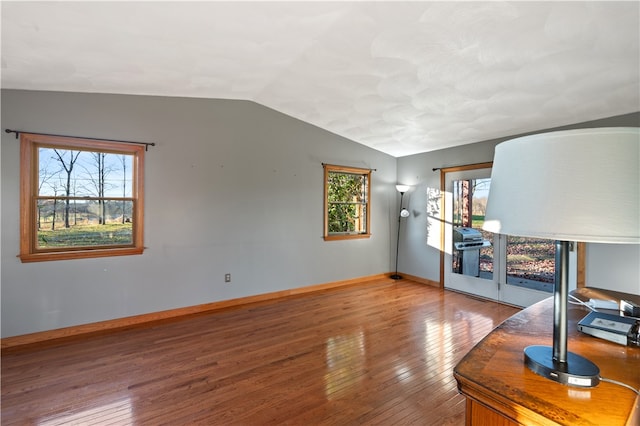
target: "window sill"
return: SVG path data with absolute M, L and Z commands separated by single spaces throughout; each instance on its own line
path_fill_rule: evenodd
M 370 238 L 371 234 L 340 234 L 338 235 L 328 235 L 323 237 L 325 241 L 343 240 L 358 239 L 363 239 Z
M 117 249 L 99 249 L 57 252 L 31 253 L 22 254 L 18 256 L 21 260 L 22 263 L 62 260 L 93 258 L 122 256 L 133 255 L 139 255 L 143 253 L 144 248 L 119 248 Z

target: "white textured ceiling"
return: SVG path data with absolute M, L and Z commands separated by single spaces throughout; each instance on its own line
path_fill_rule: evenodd
M 640 2 L 626 2 L 198 2 L 2 2 L 2 88 L 177 96 L 252 100 L 396 157 L 640 110 Z

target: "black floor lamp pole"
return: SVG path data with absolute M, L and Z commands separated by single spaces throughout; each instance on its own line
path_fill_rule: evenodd
M 392 279 L 396 280 L 403 279 L 401 278 L 403 277 L 398 274 L 398 262 L 399 246 L 400 230 L 401 220 L 401 216 L 399 212 L 398 215 L 398 222 L 397 239 L 396 248 L 395 269 L 395 274 L 391 275 Z M 401 192 L 401 196 L 400 211 L 402 211 L 402 205 L 404 192 Z

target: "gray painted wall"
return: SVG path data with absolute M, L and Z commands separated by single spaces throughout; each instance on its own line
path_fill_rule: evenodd
M 405 205 L 413 214 L 402 223 L 399 262 L 399 271 L 435 281 L 439 281 L 440 267 L 439 269 L 440 254 L 439 249 L 440 227 L 437 221 L 427 221 L 427 206 L 429 189 L 440 189 L 440 172 L 431 169 L 492 161 L 495 147 L 498 143 L 517 136 L 511 136 L 498 139 L 476 143 L 459 147 L 398 158 L 398 182 L 413 186 L 405 196 Z M 621 245 L 587 244 L 586 281 L 588 286 L 610 288 L 640 295 L 640 245 Z M 547 131 L 575 128 L 598 127 L 640 126 L 640 112 L 552 129 Z
M 2 90 L 2 127 L 29 131 L 90 137 L 156 142 L 146 155 L 145 198 L 145 254 L 138 256 L 30 263 L 21 263 L 17 256 L 19 249 L 19 141 L 2 131 L 1 164 L 1 231 L 2 337 L 10 336 L 164 310 L 383 273 L 392 270 L 396 225 L 396 159 L 252 102 L 239 101 Z M 323 170 L 321 162 L 378 169 L 372 176 L 372 237 L 367 239 L 325 242 L 323 238 Z M 223 283 L 226 272 L 233 274 L 231 284 Z
M 240 101 L 2 90 L 2 128 L 79 136 L 157 142 L 146 157 L 145 254 L 136 256 L 22 264 L 18 259 L 19 223 L 19 142 L 2 131 L 1 160 L 1 234 L 2 337 L 10 336 L 235 298 L 383 273 L 394 269 L 398 195 L 394 187 L 396 181 L 414 186 L 405 196 L 405 205 L 413 214 L 402 222 L 399 271 L 435 281 L 439 280 L 439 227 L 427 228 L 427 188 L 439 188 L 439 174 L 431 168 L 491 161 L 495 145 L 506 138 L 397 159 L 259 105 Z M 374 168 L 372 191 L 372 238 L 362 240 L 324 242 L 322 238 L 322 162 Z M 590 245 L 587 249 L 587 284 L 614 288 L 640 294 L 638 263 L 640 252 L 639 246 Z M 640 113 L 568 127 L 640 126 Z M 232 284 L 222 282 L 226 272 L 232 273 Z

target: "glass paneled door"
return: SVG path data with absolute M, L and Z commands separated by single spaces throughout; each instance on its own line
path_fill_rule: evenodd
M 445 252 L 444 269 L 445 288 L 456 290 L 520 306 L 528 306 L 549 296 L 553 290 L 554 270 L 554 254 L 555 246 L 553 241 L 506 236 L 492 233 L 482 230 L 487 199 L 490 187 L 491 168 L 453 170 L 445 172 Z

